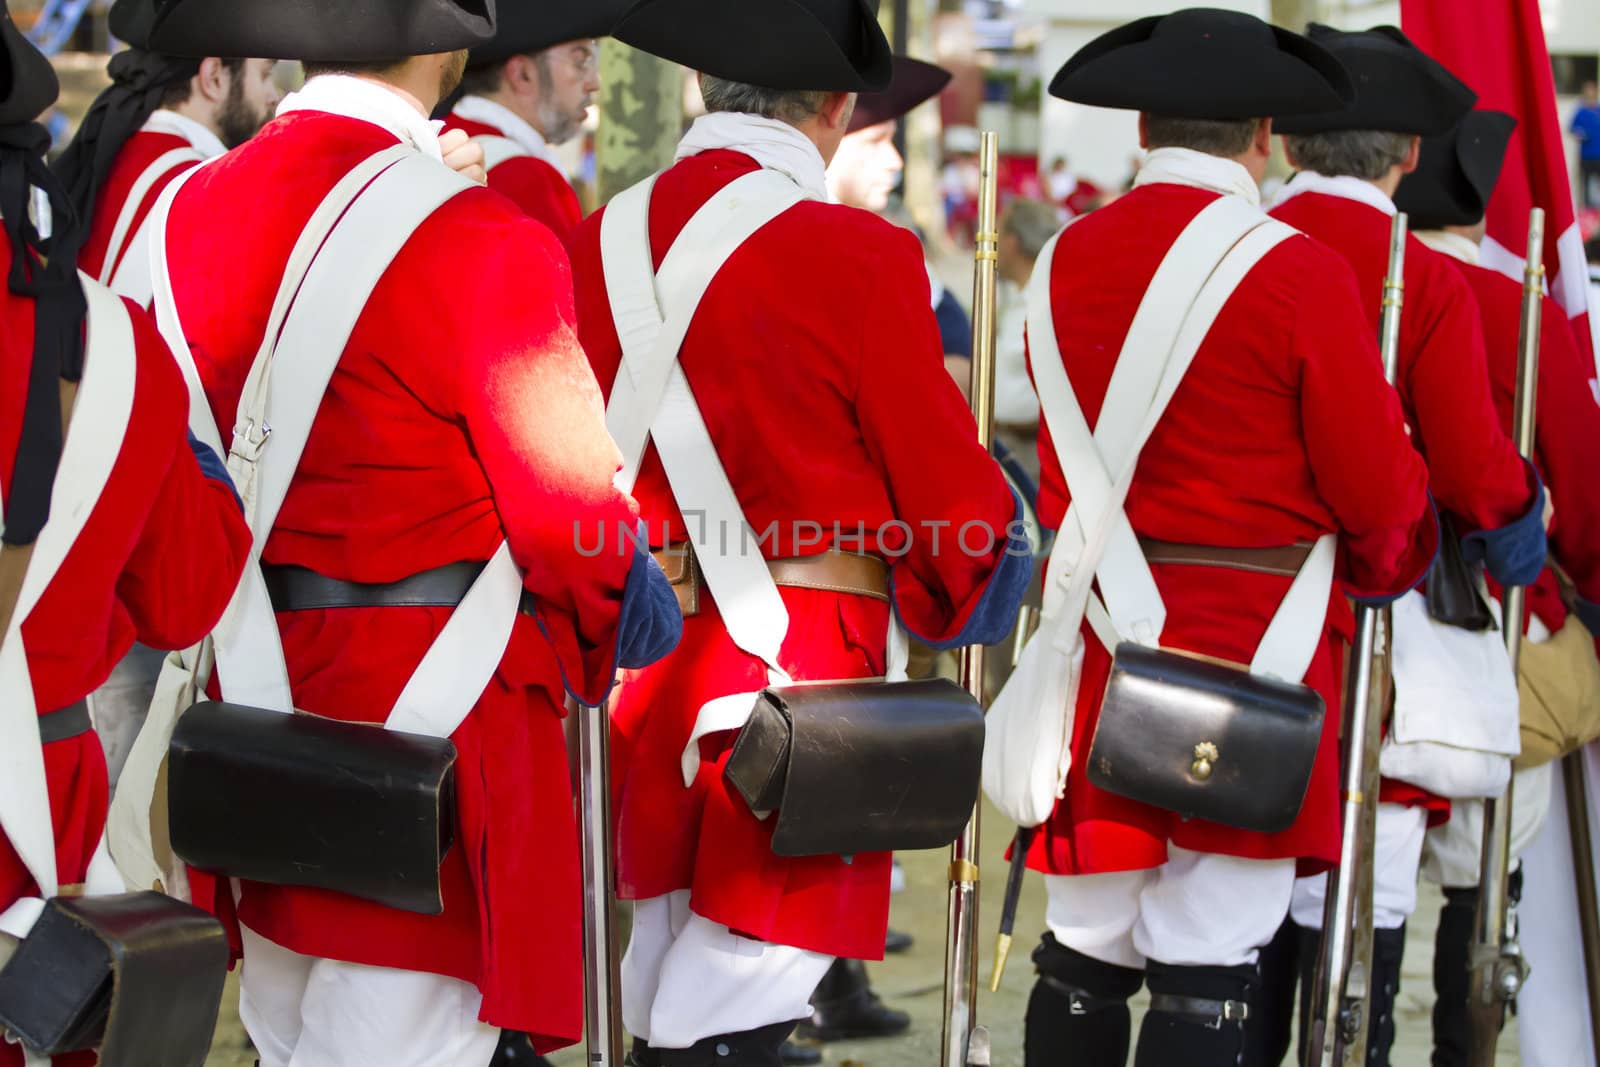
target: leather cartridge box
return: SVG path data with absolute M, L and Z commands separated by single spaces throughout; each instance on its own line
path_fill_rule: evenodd
M 978 794 L 984 736 L 983 711 L 965 690 L 947 681 L 888 682 L 871 680 L 769 688 L 761 693 L 725 767 L 725 778 L 759 815 L 777 810 L 772 846 L 778 856 L 802 856 L 938 848 L 956 839 L 970 817 Z
M 40 918 L 0 973 L 0 1025 L 36 1051 L 52 1054 L 100 1048 L 100 1063 L 113 1067 L 201 1067 L 210 1048 L 223 991 L 230 950 L 222 924 L 202 910 L 152 891 L 96 897 L 59 897 L 48 900 Z
M 1262 833 L 1283 832 L 1294 823 L 1303 805 L 1320 741 L 1326 704 L 1312 688 L 1253 675 L 1240 667 L 1203 658 L 1124 642 L 1116 650 L 1085 773 L 1097 788 L 1183 815 Z
M 333 890 L 419 914 L 442 913 L 438 869 L 453 838 L 455 748 L 450 740 L 388 730 L 376 725 L 341 722 L 302 713 L 289 714 L 224 702 L 201 702 L 180 718 L 169 748 L 168 801 L 173 852 L 196 868 L 265 883 Z

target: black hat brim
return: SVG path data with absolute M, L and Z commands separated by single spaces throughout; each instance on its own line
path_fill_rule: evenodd
M 893 78 L 888 89 L 879 93 L 860 93 L 847 132 L 851 133 L 901 118 L 915 108 L 939 95 L 952 79 L 952 73 L 934 64 L 902 56 L 893 56 Z
M 1503 167 L 1507 148 L 1517 122 L 1507 113 L 1484 110 L 1470 112 L 1452 131 L 1423 140 L 1418 168 L 1402 180 L 1395 196 L 1396 208 L 1409 214 L 1414 229 L 1437 229 L 1449 226 L 1470 226 L 1482 221 Z
M 853 57 L 811 10 L 797 0 L 639 0 L 620 20 L 611 36 L 636 48 L 718 78 L 775 90 L 852 92 L 884 91 L 892 80 L 892 50 L 867 0 L 841 0 L 852 8 L 859 48 Z
M 492 40 L 495 26 L 495 0 L 161 0 L 150 35 L 150 49 L 168 55 L 200 58 L 208 56 L 252 57 L 319 62 L 369 62 L 470 49 Z
M 501 62 L 517 55 L 534 54 L 563 43 L 609 37 L 617 22 L 630 5 L 630 0 L 498 0 L 495 38 L 489 43 L 472 49 L 468 65 L 479 68 Z
M 1355 84 L 1355 96 L 1347 105 L 1320 113 L 1300 115 L 1278 124 L 1278 132 L 1293 136 L 1329 132 L 1367 130 L 1434 137 L 1449 131 L 1473 109 L 1478 95 L 1440 63 L 1415 46 L 1397 27 L 1381 26 L 1352 34 L 1313 24 L 1307 33 L 1343 63 Z
M 156 16 L 156 0 L 115 0 L 108 14 L 108 27 L 113 37 L 129 45 L 148 50 L 152 31 Z
M 52 65 L 13 22 L 8 11 L 0 9 L 0 48 L 3 52 L 4 69 L 0 71 L 0 125 L 16 125 L 34 121 L 54 104 L 59 94 L 59 81 Z
M 1352 92 L 1349 78 L 1338 61 L 1324 49 L 1303 37 L 1239 12 L 1201 8 L 1139 19 L 1101 35 L 1076 53 L 1055 76 L 1048 91 L 1059 99 L 1096 106 L 1139 111 L 1175 118 L 1250 119 L 1325 111 L 1343 106 Z

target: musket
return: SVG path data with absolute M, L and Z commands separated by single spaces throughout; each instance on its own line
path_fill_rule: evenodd
M 1355 635 L 1347 662 L 1343 716 L 1343 751 L 1344 789 L 1340 862 L 1329 875 L 1320 952 L 1311 995 L 1312 1010 L 1305 1047 L 1305 1067 L 1332 1067 L 1336 1064 L 1364 1065 L 1367 1028 L 1366 1011 L 1371 973 L 1373 872 L 1382 723 L 1388 700 L 1387 610 L 1358 604 Z M 1397 376 L 1400 325 L 1404 299 L 1404 272 L 1408 219 L 1400 212 L 1392 222 L 1388 267 L 1383 288 L 1380 345 L 1385 375 L 1392 386 Z
M 609 748 L 609 703 L 596 707 L 576 704 L 578 755 L 578 797 L 581 837 L 581 857 L 584 894 L 583 945 L 587 1063 L 592 1067 L 623 1067 L 619 980 L 619 960 L 615 924 L 614 872 L 610 813 Z
M 1600 909 L 1597 905 L 1591 828 L 1584 766 L 1586 758 L 1581 748 L 1562 759 L 1562 769 L 1568 817 L 1570 846 L 1574 864 L 1575 883 L 1581 932 L 1585 978 L 1590 1018 L 1591 1040 L 1596 1062 L 1600 1062 Z
M 1508 914 L 1508 886 L 1514 781 L 1509 781 L 1502 797 L 1485 800 L 1478 901 L 1468 960 L 1471 977 L 1468 1007 L 1470 1064 L 1492 1067 L 1507 1008 L 1525 983 L 1529 969 L 1521 952 L 1513 917 Z M 1533 457 L 1543 290 L 1544 210 L 1535 207 L 1530 213 L 1513 421 L 1513 441 L 1524 460 Z M 1518 672 L 1527 593 L 1523 587 L 1507 586 L 1502 593 L 1502 629 L 1513 676 Z
M 952 846 L 949 874 L 943 1027 L 941 1050 L 941 1067 L 988 1067 L 988 1034 L 976 1025 L 979 808 L 975 808 L 968 824 Z M 970 397 L 981 447 L 989 449 L 993 438 L 998 240 L 998 135 L 987 131 L 981 137 L 979 160 L 980 174 L 979 209 L 975 240 L 975 267 L 973 313 L 973 349 Z M 984 646 L 974 644 L 961 650 L 960 682 L 981 704 L 984 697 Z

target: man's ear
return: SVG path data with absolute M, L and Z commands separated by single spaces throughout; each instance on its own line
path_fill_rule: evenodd
M 1269 158 L 1271 154 L 1271 141 L 1273 134 L 1271 117 L 1259 120 L 1254 136 L 1253 147 L 1257 154 Z
M 1149 150 L 1147 121 L 1145 112 L 1139 112 L 1137 122 L 1137 129 L 1140 148 L 1145 150 Z
M 847 127 L 853 113 L 856 100 L 856 94 L 844 92 L 836 92 L 828 95 L 822 111 L 826 126 L 831 129 L 842 129 Z
M 1406 156 L 1401 163 L 1402 174 L 1410 174 L 1418 168 L 1420 161 L 1420 149 L 1421 137 L 1413 135 L 1410 140 Z
M 231 73 L 219 57 L 207 57 L 202 60 L 198 71 L 192 83 L 195 92 L 208 103 L 219 104 L 227 98 Z

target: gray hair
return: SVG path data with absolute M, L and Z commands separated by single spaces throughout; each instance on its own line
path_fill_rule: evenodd
M 776 90 L 701 74 L 700 84 L 707 112 L 729 112 L 753 114 L 795 125 L 805 122 L 821 112 L 829 94 L 823 91 L 791 90 Z
M 1403 163 L 1410 150 L 1411 135 L 1382 131 L 1352 130 L 1289 136 L 1287 142 L 1294 164 L 1302 170 L 1310 170 L 1329 177 L 1347 176 L 1370 181 L 1384 178 L 1392 167 Z
M 1009 234 L 1015 237 L 1022 251 L 1030 261 L 1037 258 L 1046 244 L 1062 227 L 1059 210 L 1055 205 L 1037 200 L 1019 198 L 1014 200 L 1006 207 L 999 221 L 999 230 L 1002 235 Z
M 1239 157 L 1251 147 L 1260 119 L 1226 120 L 1166 117 L 1146 113 L 1145 118 L 1146 138 L 1150 149 L 1165 147 L 1183 148 L 1225 158 Z

